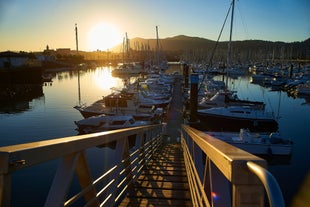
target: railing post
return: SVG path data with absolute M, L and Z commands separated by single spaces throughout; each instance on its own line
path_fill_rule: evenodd
M 9 171 L 9 154 L 4 152 L 0 152 L 0 206 L 3 207 L 9 207 L 11 203 L 10 204 L 11 196 L 11 175 Z
M 0 175 L 0 206 L 3 207 L 8 207 L 10 206 L 11 194 L 11 174 L 4 174 Z
M 51 187 L 45 204 L 45 207 L 52 207 L 59 206 L 59 207 L 64 205 L 65 199 L 70 185 L 72 180 L 74 171 L 79 155 L 79 153 L 73 153 L 75 154 L 70 154 L 66 156 L 61 160 L 57 170 Z
M 246 165 L 246 161 L 233 161 L 232 164 L 232 171 L 233 173 L 231 182 L 232 184 L 232 196 L 233 200 L 232 201 L 233 207 L 246 206 L 252 206 L 263 207 L 264 205 L 264 189 L 261 183 L 257 177 L 248 170 Z M 258 162 L 264 166 L 266 166 L 266 162 L 262 160 Z
M 233 184 L 233 189 L 232 195 L 233 201 L 233 207 L 247 206 L 252 206 L 263 207 L 264 205 L 264 191 L 262 185 L 256 184 L 256 185 L 249 183 L 248 185 L 244 185 L 238 184 L 239 185 Z
M 93 200 L 92 205 L 88 205 L 91 206 L 99 206 L 99 202 L 96 196 L 96 191 L 93 185 L 93 181 L 89 167 L 86 157 L 86 154 L 84 150 L 80 155 L 78 159 L 78 162 L 76 167 L 76 171 L 80 185 L 82 189 L 86 188 L 89 186 L 91 186 L 89 192 L 84 195 L 86 202 Z

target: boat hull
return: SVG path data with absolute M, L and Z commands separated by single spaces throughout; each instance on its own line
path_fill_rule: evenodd
M 256 155 L 275 156 L 290 156 L 292 152 L 292 147 L 289 145 L 276 145 L 264 144 L 258 143 L 260 144 L 250 143 L 238 143 L 226 141 L 228 143 L 236 147 L 244 150 Z
M 201 130 L 224 131 L 239 131 L 241 127 L 242 128 L 245 128 L 251 130 L 249 131 L 258 132 L 270 132 L 277 131 L 278 129 L 278 123 L 273 119 L 262 119 L 246 118 L 232 117 L 206 113 L 201 113 L 197 112 L 197 116 L 199 120 L 199 124 L 195 124 L 195 127 Z
M 234 132 L 221 132 L 215 131 L 217 132 L 206 131 L 205 133 L 215 138 L 225 142 L 239 149 L 243 150 L 267 160 L 269 164 L 282 163 L 289 163 L 292 155 L 293 142 L 288 139 L 281 138 L 280 134 L 276 132 L 270 133 L 251 133 L 246 129 L 240 129 L 240 133 Z
M 73 107 L 78 110 L 83 117 L 84 118 L 88 118 L 94 116 L 96 116 L 104 114 L 104 112 L 94 111 L 90 111 L 84 110 L 80 107 Z

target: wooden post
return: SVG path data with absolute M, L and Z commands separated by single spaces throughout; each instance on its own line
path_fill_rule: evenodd
M 184 89 L 187 89 L 189 86 L 188 87 L 189 83 L 188 79 L 189 73 L 189 66 L 187 64 L 183 64 L 183 70 L 184 84 Z
M 191 81 L 190 98 L 190 122 L 195 122 L 197 121 L 197 117 L 196 115 L 197 111 L 198 99 L 198 85 L 199 79 L 198 74 L 191 74 Z

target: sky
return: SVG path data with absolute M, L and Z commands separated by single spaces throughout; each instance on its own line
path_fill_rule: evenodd
M 0 0 L 0 51 L 43 51 L 48 44 L 50 49 L 67 48 L 76 49 L 75 38 L 75 24 L 77 24 L 79 49 L 84 51 L 107 50 L 117 44 L 122 43 L 126 33 L 129 39 L 137 37 L 156 39 L 156 26 L 158 26 L 159 39 L 181 35 L 217 40 L 226 15 L 232 0 L 86 0 Z M 310 0 L 236 0 L 235 7 L 232 40 L 261 40 L 290 42 L 303 41 L 310 37 Z M 230 15 L 220 40 L 226 42 L 229 38 Z

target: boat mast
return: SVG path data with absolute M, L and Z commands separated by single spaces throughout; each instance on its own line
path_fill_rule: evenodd
M 231 7 L 232 5 L 231 21 L 230 32 L 230 36 L 228 46 L 227 64 L 227 68 L 230 67 L 231 67 L 231 44 L 232 38 L 233 24 L 234 14 L 234 10 L 235 0 L 232 0 L 232 4 Z
M 156 58 L 157 66 L 159 66 L 159 41 L 158 30 L 158 26 L 156 26 Z
M 123 37 L 123 41 L 122 54 L 122 62 L 124 65 L 125 61 L 124 63 L 125 59 L 125 37 Z
M 129 49 L 130 49 L 129 45 L 129 41 L 128 36 L 126 31 L 125 35 L 125 39 L 126 53 L 126 59 L 129 60 Z
M 79 105 L 81 105 L 81 99 L 80 84 L 80 75 L 79 66 L 78 68 L 78 97 Z M 76 52 L 78 56 L 78 33 L 77 24 L 75 24 L 75 31 L 76 47 Z
M 78 55 L 78 33 L 77 24 L 75 24 L 75 31 L 76 45 L 76 51 Z

